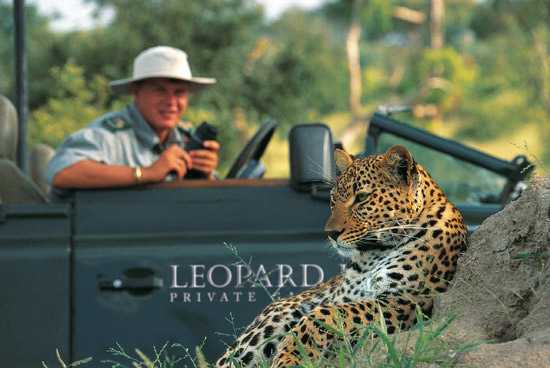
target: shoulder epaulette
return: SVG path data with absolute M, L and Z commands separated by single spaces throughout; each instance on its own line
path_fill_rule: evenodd
M 102 125 L 108 130 L 112 132 L 113 132 L 130 129 L 131 128 L 131 124 L 123 118 L 119 116 L 113 116 L 115 117 L 110 117 L 103 120 Z

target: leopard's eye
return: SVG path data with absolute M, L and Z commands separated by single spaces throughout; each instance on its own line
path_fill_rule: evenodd
M 360 192 L 356 194 L 355 199 L 355 203 L 360 203 L 368 199 L 370 193 L 362 192 Z

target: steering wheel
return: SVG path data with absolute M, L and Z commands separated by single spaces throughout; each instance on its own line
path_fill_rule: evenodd
M 231 167 L 225 179 L 240 178 L 248 178 L 250 173 L 247 169 L 258 164 L 268 145 L 273 136 L 274 132 L 278 125 L 275 121 L 270 121 L 265 123 L 258 129 L 254 135 L 246 144 Z

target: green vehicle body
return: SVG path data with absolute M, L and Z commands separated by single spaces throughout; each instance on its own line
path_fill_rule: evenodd
M 323 229 L 329 213 L 327 179 L 310 180 L 313 184 L 297 183 L 296 176 L 305 175 L 320 165 L 325 172 L 331 172 L 332 143 L 329 136 L 320 156 L 308 132 L 321 125 L 300 126 L 301 132 L 289 144 L 299 154 L 291 155 L 291 180 L 247 179 L 223 180 L 216 182 L 182 182 L 124 189 L 75 191 L 67 201 L 32 204 L 0 204 L 0 281 L 3 298 L 0 307 L 0 353 L 5 366 L 39 366 L 41 361 L 56 367 L 55 349 L 61 349 L 67 361 L 92 356 L 96 362 L 110 357 L 106 350 L 118 343 L 130 350 L 138 347 L 147 354 L 167 341 L 179 343 L 192 349 L 207 337 L 203 350 L 209 360 L 215 359 L 233 339 L 235 329 L 246 326 L 270 301 L 274 293 L 283 296 L 299 292 L 338 273 L 344 262 L 329 249 Z M 472 229 L 516 195 L 531 166 L 524 157 L 507 162 L 412 127 L 383 114 L 375 114 L 369 124 L 365 153 L 382 152 L 395 141 L 412 148 L 413 156 L 431 171 L 429 162 L 437 155 L 451 157 L 463 169 L 465 164 L 474 173 L 468 174 L 443 163 L 443 180 L 457 188 L 454 171 L 469 185 L 460 187 L 455 201 Z M 481 184 L 471 184 L 473 176 L 484 178 Z M 329 159 L 312 162 L 311 158 L 321 156 Z M 488 183 L 487 177 L 494 177 L 494 182 Z

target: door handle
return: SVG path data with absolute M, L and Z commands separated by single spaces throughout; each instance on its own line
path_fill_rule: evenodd
M 110 280 L 99 280 L 99 287 L 101 290 L 124 291 L 134 291 L 155 289 L 159 289 L 163 287 L 163 279 L 159 277 L 154 276 L 141 279 L 130 279 L 123 277 Z
M 150 292 L 154 290 L 162 288 L 164 285 L 163 279 L 155 274 L 154 270 L 146 268 L 133 268 L 124 271 L 122 276 L 113 278 L 100 278 L 98 282 L 98 286 L 100 290 L 118 291 L 141 292 Z

